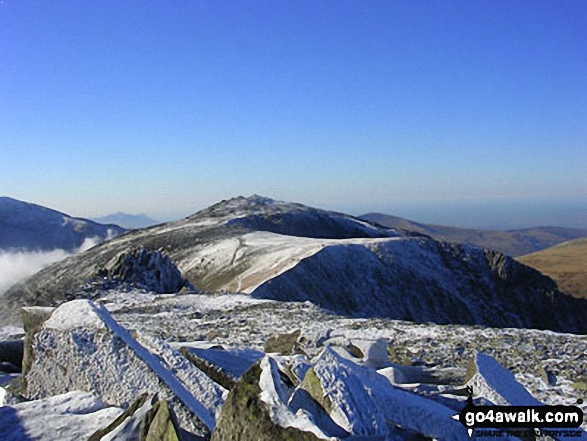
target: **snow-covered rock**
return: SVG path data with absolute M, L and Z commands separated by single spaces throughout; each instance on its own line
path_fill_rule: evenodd
M 178 292 L 182 289 L 193 289 L 192 285 L 183 277 L 169 256 L 165 255 L 160 251 L 149 251 L 143 248 L 133 248 L 115 257 L 108 262 L 103 269 L 98 272 L 98 277 L 109 280 L 113 282 L 157 293 L 173 293 Z M 110 288 L 110 283 L 106 283 Z
M 325 438 L 319 437 L 312 431 L 290 426 L 284 427 L 274 421 L 270 415 L 272 412 L 275 417 L 276 411 L 281 411 L 281 418 L 277 421 L 283 421 L 287 414 L 295 425 L 299 419 L 290 412 L 276 391 L 275 387 L 280 387 L 279 383 L 275 384 L 273 375 L 275 366 L 267 361 L 262 370 L 259 362 L 248 370 L 229 393 L 226 401 L 223 406 L 216 428 L 212 434 L 211 441 L 256 441 L 260 440 L 271 441 L 281 441 L 285 440 L 298 441 L 317 441 Z M 304 420 L 307 424 L 306 428 L 312 427 L 315 432 L 319 432 L 306 415 Z M 261 387 L 261 376 L 265 371 L 263 389 Z M 264 392 L 266 401 L 262 400 L 261 396 Z M 267 378 L 268 374 L 271 378 Z
M 72 391 L 67 393 L 28 402 L 0 407 L 0 439 L 8 441 L 37 440 L 42 441 L 75 441 L 88 439 L 95 432 L 104 428 L 122 413 L 122 409 L 112 406 L 107 406 L 93 394 L 88 392 Z
M 396 427 L 410 430 L 431 438 L 445 440 L 462 440 L 467 435 L 464 426 L 453 420 L 454 410 L 427 398 L 396 388 L 383 376 L 370 367 L 362 366 L 342 357 L 330 348 L 326 348 L 316 361 L 312 369 L 306 374 L 315 377 L 310 380 L 303 379 L 305 383 L 315 383 L 308 391 L 318 400 L 322 399 L 333 420 L 350 433 L 358 435 L 387 436 Z M 316 393 L 322 389 L 322 398 Z M 301 387 L 307 387 L 303 382 Z
M 472 388 L 474 396 L 482 397 L 496 405 L 532 406 L 543 405 L 540 401 L 535 398 L 516 380 L 514 375 L 502 366 L 492 357 L 478 351 L 469 368 L 474 369 L 472 376 L 466 384 Z
M 24 393 L 28 398 L 42 398 L 74 390 L 92 391 L 105 402 L 127 408 L 141 392 L 158 393 L 160 398 L 169 400 L 181 423 L 187 430 L 202 435 L 212 430 L 215 424 L 216 412 L 224 400 L 226 391 L 167 345 L 149 337 L 141 338 L 139 333 L 130 333 L 116 322 L 104 308 L 86 300 L 77 300 L 61 305 L 30 339 L 31 358 L 24 373 L 26 386 Z

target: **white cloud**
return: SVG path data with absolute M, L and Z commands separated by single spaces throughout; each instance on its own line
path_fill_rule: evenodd
M 101 242 L 97 236 L 92 238 L 86 238 L 80 247 L 71 252 L 61 249 L 56 249 L 49 251 L 0 251 L 0 295 L 9 289 L 14 284 L 31 276 L 45 267 L 51 264 L 64 259 L 70 256 L 87 250 Z

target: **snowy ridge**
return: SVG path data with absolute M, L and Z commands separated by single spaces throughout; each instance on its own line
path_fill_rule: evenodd
M 214 289 L 235 292 L 251 293 L 262 284 L 295 267 L 300 261 L 317 253 L 326 247 L 338 245 L 349 245 L 354 244 L 367 246 L 392 240 L 396 240 L 400 238 L 370 238 L 326 239 L 291 236 L 263 231 L 246 234 L 237 238 L 232 238 L 216 243 L 195 254 L 190 262 L 179 267 L 183 272 L 196 271 L 200 274 L 199 280 L 214 286 Z M 219 284 L 213 280 L 226 280 L 225 284 Z M 205 268 L 205 272 L 200 269 Z
M 352 317 L 383 317 L 420 322 L 474 324 L 498 327 L 525 327 L 587 334 L 587 324 L 579 315 L 587 306 L 587 301 L 568 297 L 558 291 L 553 281 L 497 252 L 441 242 L 425 237 L 401 236 L 395 231 L 372 225 L 347 215 L 254 196 L 249 198 L 240 197 L 221 202 L 180 221 L 131 232 L 46 269 L 23 284 L 15 286 L 7 292 L 0 318 L 16 322 L 17 310 L 24 304 L 50 305 L 79 295 L 79 287 L 117 256 L 139 246 L 150 251 L 161 250 L 173 260 L 182 274 L 197 290 L 243 292 L 255 297 L 284 301 L 309 301 L 321 307 Z M 95 297 L 91 289 L 83 297 Z
M 587 323 L 578 316 L 578 308 L 587 302 L 576 301 L 556 291 L 556 287 L 552 281 L 529 268 L 516 264 L 513 260 L 486 250 L 441 243 L 426 238 L 400 238 L 396 239 L 350 240 L 346 243 L 339 241 L 321 249 L 303 259 L 296 265 L 261 284 L 252 292 L 252 296 L 283 301 L 309 301 L 319 306 L 345 315 L 364 317 L 382 317 L 419 322 L 474 324 L 498 327 L 526 327 L 580 333 L 587 333 Z

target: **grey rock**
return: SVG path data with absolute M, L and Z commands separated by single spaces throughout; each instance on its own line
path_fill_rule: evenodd
M 211 441 L 257 441 L 261 440 L 268 441 L 318 441 L 317 437 L 311 433 L 301 431 L 290 427 L 284 428 L 279 426 L 272 421 L 266 405 L 258 398 L 261 391 L 259 384 L 261 369 L 258 362 L 244 375 L 230 392 L 223 407 L 215 429 L 212 434 Z

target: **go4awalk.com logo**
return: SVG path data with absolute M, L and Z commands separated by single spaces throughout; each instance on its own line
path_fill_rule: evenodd
M 452 418 L 459 420 L 468 430 L 470 438 L 474 432 L 491 437 L 519 436 L 529 431 L 532 435 L 545 436 L 550 436 L 557 439 L 562 438 L 587 440 L 586 434 L 580 427 L 583 421 L 583 411 L 577 406 L 551 406 L 547 405 L 535 406 L 486 406 L 474 405 L 471 398 L 465 408 Z M 578 404 L 582 404 L 582 400 L 578 400 Z

